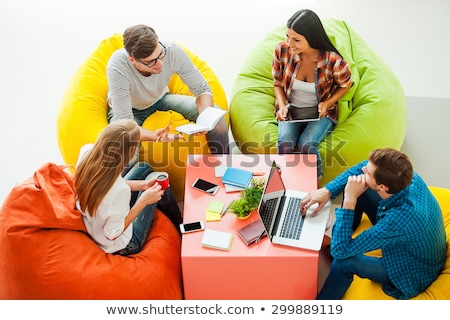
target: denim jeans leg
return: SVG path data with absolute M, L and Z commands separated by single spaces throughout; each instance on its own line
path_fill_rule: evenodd
M 371 189 L 368 189 L 358 197 L 354 212 L 353 231 L 357 228 L 360 223 L 363 213 L 367 213 L 366 214 L 373 225 L 376 223 L 376 216 L 379 203 L 382 199 L 379 194 L 375 191 Z
M 138 253 L 142 248 L 147 238 L 153 220 L 156 204 L 157 203 L 145 206 L 143 210 L 138 215 L 133 222 L 133 234 L 126 248 L 119 251 L 118 254 L 127 255 Z M 148 163 L 142 162 L 135 163 L 124 177 L 127 180 L 144 180 L 152 171 L 152 169 Z M 132 207 L 140 196 L 143 191 L 133 191 L 131 194 L 130 207 Z
M 125 173 L 124 179 L 129 180 L 145 180 L 146 177 L 153 171 L 151 167 L 148 163 L 144 162 L 136 162 L 130 169 L 126 174 Z M 132 207 L 135 203 L 139 195 L 139 191 L 132 191 L 131 194 L 130 207 Z
M 123 249 L 118 252 L 121 255 L 126 255 L 135 254 L 141 251 L 144 245 L 149 233 L 151 227 L 155 212 L 156 208 L 156 203 L 145 206 L 144 208 L 133 221 L 133 234 L 131 239 L 126 248 Z
M 374 281 L 383 285 L 387 284 L 391 284 L 382 261 L 382 258 L 367 256 L 363 254 L 361 254 L 344 259 L 334 259 L 331 264 L 329 273 L 322 288 L 317 296 L 316 300 L 334 300 L 341 299 L 352 283 L 354 275 Z
M 318 121 L 308 122 L 305 128 L 301 134 L 299 140 L 299 144 L 301 153 L 310 154 L 316 154 L 317 158 L 317 165 L 318 177 L 321 177 L 323 173 L 322 163 L 322 159 L 318 147 L 319 143 L 323 141 L 331 132 L 334 128 L 334 123 L 327 118 L 322 118 Z
M 301 133 L 304 129 L 307 123 L 294 122 L 290 122 L 278 121 L 278 154 L 291 154 L 296 151 L 297 143 Z
M 191 96 L 171 94 L 167 94 L 158 101 L 155 105 L 158 110 L 164 111 L 173 110 L 183 115 L 187 120 L 195 122 L 199 116 L 196 102 L 196 98 Z M 225 118 L 222 118 L 213 130 L 207 133 L 206 135 L 211 153 L 216 154 L 229 154 L 229 141 L 228 130 Z M 219 108 L 216 104 L 214 107 Z
M 157 204 L 157 208 L 163 212 L 170 220 L 180 234 L 179 226 L 183 221 L 182 214 L 179 208 L 173 193 L 173 192 L 170 186 L 168 189 L 166 189 L 162 198 Z
M 209 148 L 212 154 L 229 154 L 229 139 L 228 130 L 225 118 L 222 118 L 217 124 L 214 129 L 207 133 L 206 135 L 208 142 Z
M 192 96 L 173 94 L 166 94 L 159 100 L 154 105 L 157 110 L 162 111 L 168 111 L 172 110 L 181 114 L 185 118 L 190 121 L 194 121 L 195 122 L 198 116 L 198 111 L 196 103 L 196 98 Z

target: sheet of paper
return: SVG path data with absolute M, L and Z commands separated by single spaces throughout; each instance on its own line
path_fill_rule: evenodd
M 222 177 L 225 172 L 227 168 L 227 166 L 216 166 L 215 169 L 215 177 Z
M 238 192 L 244 190 L 245 188 L 240 187 L 227 184 L 224 184 L 225 189 L 226 193 L 233 192 Z

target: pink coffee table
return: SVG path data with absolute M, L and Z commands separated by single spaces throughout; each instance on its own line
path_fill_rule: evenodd
M 287 300 L 294 299 L 314 299 L 317 293 L 318 283 L 319 252 L 274 245 L 266 237 L 256 244 L 247 247 L 235 231 L 258 218 L 256 213 L 243 221 L 232 214 L 225 214 L 220 221 L 205 222 L 206 228 L 234 233 L 234 237 L 230 251 L 225 251 L 202 247 L 201 242 L 203 231 L 183 235 L 181 256 L 185 299 L 201 300 L 214 299 L 226 300 L 231 299 L 247 300 L 266 299 L 272 300 L 279 299 Z M 186 182 L 184 204 L 184 223 L 200 220 L 205 221 L 205 211 L 211 200 L 223 202 L 227 205 L 230 201 L 239 197 L 239 193 L 226 193 L 220 177 L 215 177 L 215 166 L 221 165 L 239 167 L 256 172 L 265 172 L 266 180 L 273 159 L 281 166 L 283 180 L 287 189 L 294 189 L 307 192 L 317 188 L 316 156 L 299 154 L 282 155 L 270 154 L 248 155 L 189 155 L 186 171 Z M 191 187 L 194 180 L 199 177 L 218 184 L 221 188 L 214 197 Z

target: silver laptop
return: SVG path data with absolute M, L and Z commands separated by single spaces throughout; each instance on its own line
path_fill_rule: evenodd
M 275 244 L 319 251 L 321 247 L 331 207 L 331 199 L 314 217 L 311 213 L 317 206 L 317 204 L 312 206 L 304 216 L 300 212 L 300 201 L 308 193 L 291 190 L 286 190 L 279 171 L 274 160 L 272 166 L 266 185 L 258 208 L 258 212 L 263 223 L 270 241 Z

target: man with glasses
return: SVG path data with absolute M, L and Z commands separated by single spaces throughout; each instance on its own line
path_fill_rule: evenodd
M 107 64 L 107 76 L 109 85 L 108 96 L 109 111 L 108 116 L 109 122 L 119 119 L 135 119 L 141 129 L 141 141 L 163 141 L 167 142 L 182 139 L 182 135 L 168 134 L 169 128 L 152 131 L 142 128 L 142 124 L 149 116 L 157 111 L 165 111 L 172 110 L 181 114 L 190 121 L 195 121 L 200 113 L 208 107 L 218 107 L 214 105 L 211 89 L 209 85 L 183 49 L 175 44 L 167 41 L 160 41 L 153 28 L 145 25 L 136 25 L 125 29 L 123 36 L 125 47 L 114 52 Z M 224 117 L 211 132 L 206 133 L 209 146 L 212 153 L 219 154 L 227 154 L 229 150 L 228 129 Z M 167 86 L 173 74 L 178 74 L 183 82 L 187 85 L 195 97 L 184 95 L 170 94 Z

